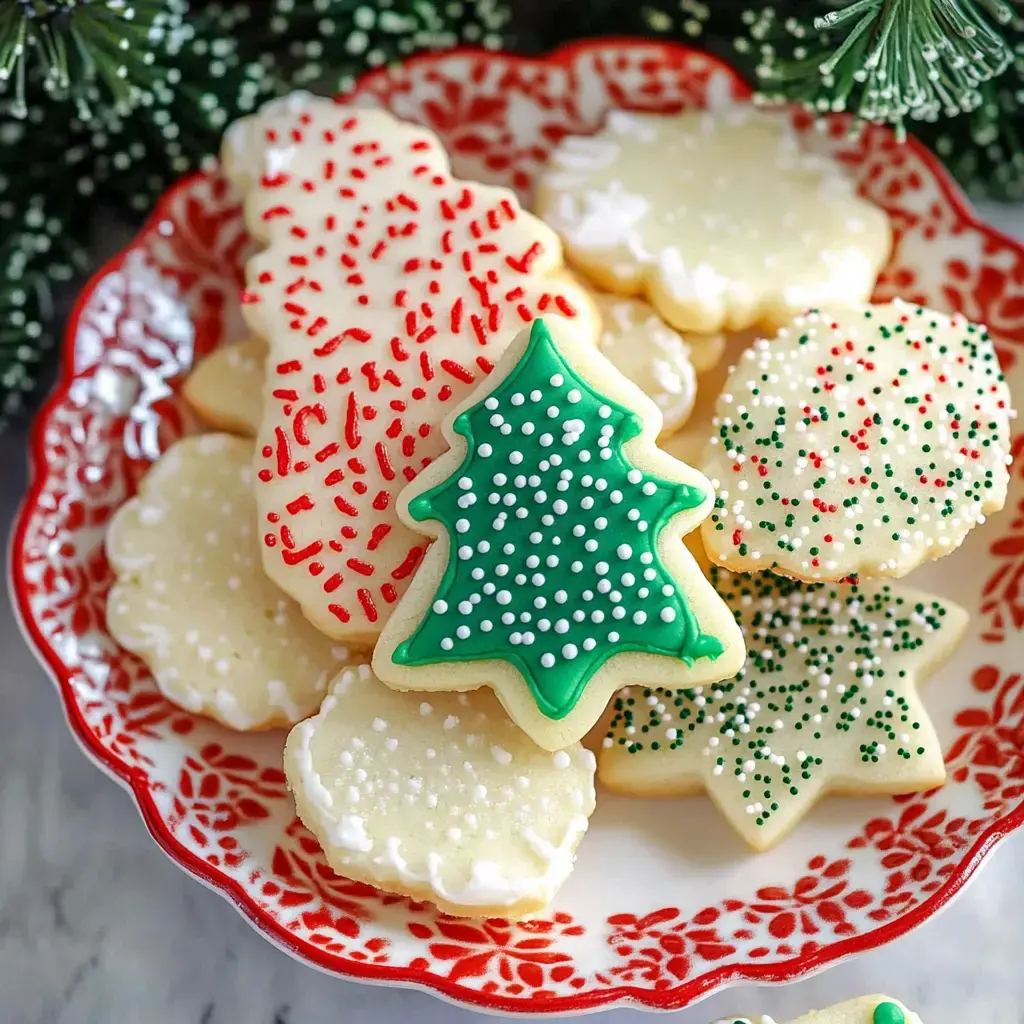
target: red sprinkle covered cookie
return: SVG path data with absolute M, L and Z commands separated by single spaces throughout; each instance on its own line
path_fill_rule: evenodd
M 596 339 L 597 318 L 583 289 L 555 275 L 563 260 L 554 232 L 520 208 L 512 192 L 453 179 L 444 150 L 433 133 L 376 110 L 351 108 L 301 94 L 233 127 L 226 140 L 224 165 L 247 193 L 245 207 L 248 227 L 265 249 L 247 263 L 246 315 L 251 327 L 269 342 L 264 410 L 257 442 L 257 499 L 263 534 L 264 568 L 320 629 L 333 637 L 371 640 L 379 632 L 423 556 L 426 541 L 396 515 L 396 494 L 446 447 L 436 425 L 484 378 L 518 330 L 544 311 L 582 319 L 582 334 Z
M 701 467 L 717 489 L 716 507 L 701 529 L 710 560 L 738 571 L 767 569 L 803 580 L 839 580 L 850 577 L 902 577 L 923 562 L 949 553 L 989 514 L 1002 508 L 1008 484 L 1010 399 L 991 340 L 983 326 L 896 300 L 888 305 L 827 308 L 798 316 L 773 339 L 758 341 L 741 356 L 718 400 L 712 438 Z

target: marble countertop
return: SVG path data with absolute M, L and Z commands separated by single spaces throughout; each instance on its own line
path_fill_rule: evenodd
M 467 1024 L 484 1016 L 453 1008 L 422 993 L 357 985 L 329 978 L 291 959 L 266 942 L 224 901 L 182 873 L 153 843 L 128 795 L 84 759 L 64 723 L 57 694 L 19 635 L 7 601 L 0 608 L 0 960 L 0 1023 L 11 1024 L 311 1024 L 322 1021 L 383 1024 L 416 1016 L 418 1024 Z M 962 896 L 942 914 L 899 941 L 801 982 L 781 987 L 737 986 L 674 1016 L 680 1024 L 700 1024 L 728 1014 L 762 1012 L 784 1021 L 809 1009 L 872 991 L 887 992 L 915 1008 L 927 1024 L 1009 1024 L 1024 1021 L 1024 833 L 1005 841 Z M 24 432 L 0 436 L 0 530 L 6 536 L 25 485 Z M 985 210 L 992 223 L 1024 239 L 1024 207 Z M 611 1011 L 601 1019 L 609 1024 L 639 1021 L 639 1012 Z

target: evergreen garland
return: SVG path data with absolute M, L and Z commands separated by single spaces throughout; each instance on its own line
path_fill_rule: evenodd
M 0 423 L 35 386 L 42 356 L 53 340 L 53 291 L 87 267 L 88 214 L 101 199 L 143 214 L 171 182 L 215 152 L 224 126 L 271 98 L 299 85 L 327 92 L 346 91 L 360 73 L 422 51 L 466 44 L 524 52 L 548 49 L 575 37 L 609 34 L 668 38 L 701 45 L 737 66 L 764 98 L 803 102 L 817 111 L 844 110 L 915 133 L 938 153 L 972 194 L 1005 199 L 1024 199 L 1024 7 L 1021 0 L 781 0 L 769 6 L 730 0 L 378 0 L 0 0 Z

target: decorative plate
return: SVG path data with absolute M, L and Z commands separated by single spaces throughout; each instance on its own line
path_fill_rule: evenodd
M 1019 459 L 1008 507 L 948 558 L 914 574 L 914 585 L 954 597 L 973 612 L 971 631 L 959 652 L 923 691 L 948 752 L 949 783 L 938 791 L 907 799 L 827 799 L 777 850 L 750 854 L 703 797 L 668 803 L 602 796 L 575 873 L 548 916 L 524 923 L 462 921 L 336 876 L 296 818 L 281 769 L 282 734 L 239 736 L 181 711 L 161 699 L 144 665 L 117 648 L 105 629 L 104 606 L 111 575 L 102 549 L 105 524 L 163 448 L 192 427 L 177 386 L 193 360 L 242 332 L 237 297 L 247 245 L 237 199 L 214 172 L 187 178 L 165 195 L 138 238 L 91 279 L 69 321 L 60 383 L 38 419 L 31 443 L 33 482 L 12 539 L 13 596 L 27 634 L 60 688 L 71 727 L 90 757 L 131 790 L 155 839 L 183 868 L 232 900 L 265 935 L 295 956 L 339 976 L 417 986 L 465 1004 L 501 1011 L 551 1013 L 620 1005 L 662 1009 L 681 1008 L 729 982 L 784 982 L 892 940 L 932 916 L 961 889 L 996 842 L 1024 822 L 1024 593 L 1024 459 Z M 662 44 L 620 41 L 576 44 L 540 61 L 472 52 L 422 57 L 364 79 L 355 96 L 431 126 L 445 140 L 461 175 L 512 185 L 526 196 L 550 148 L 567 133 L 592 132 L 612 107 L 665 111 L 702 104 L 711 92 L 744 96 L 747 90 L 729 68 L 698 52 Z M 878 127 L 850 136 L 850 120 L 833 116 L 821 131 L 795 114 L 805 144 L 836 155 L 868 196 L 891 214 L 899 243 L 878 288 L 878 299 L 900 295 L 988 323 L 1018 397 L 1024 387 L 1024 248 L 979 222 L 932 155 Z

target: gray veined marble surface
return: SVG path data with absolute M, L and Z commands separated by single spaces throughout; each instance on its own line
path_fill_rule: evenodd
M 290 959 L 255 933 L 230 905 L 181 872 L 151 840 L 128 795 L 85 759 L 65 726 L 56 692 L 21 640 L 5 599 L 0 610 L 0 1024 L 370 1024 L 416 1019 L 417 1024 L 464 1024 L 484 1018 L 416 992 L 361 986 L 332 979 Z M 1024 833 L 1007 839 L 958 900 L 942 914 L 899 941 L 799 983 L 775 988 L 737 987 L 674 1016 L 680 1024 L 699 1024 L 737 1012 L 764 1012 L 784 1021 L 802 1012 L 871 991 L 885 991 L 917 1009 L 927 1024 L 1009 1024 L 1024 1021 Z M 6 534 L 25 485 L 24 432 L 0 436 L 0 529 Z M 1024 208 L 985 210 L 993 224 L 1024 239 Z M 609 1024 L 634 1024 L 643 1018 L 637 1011 L 611 1011 L 601 1018 Z

